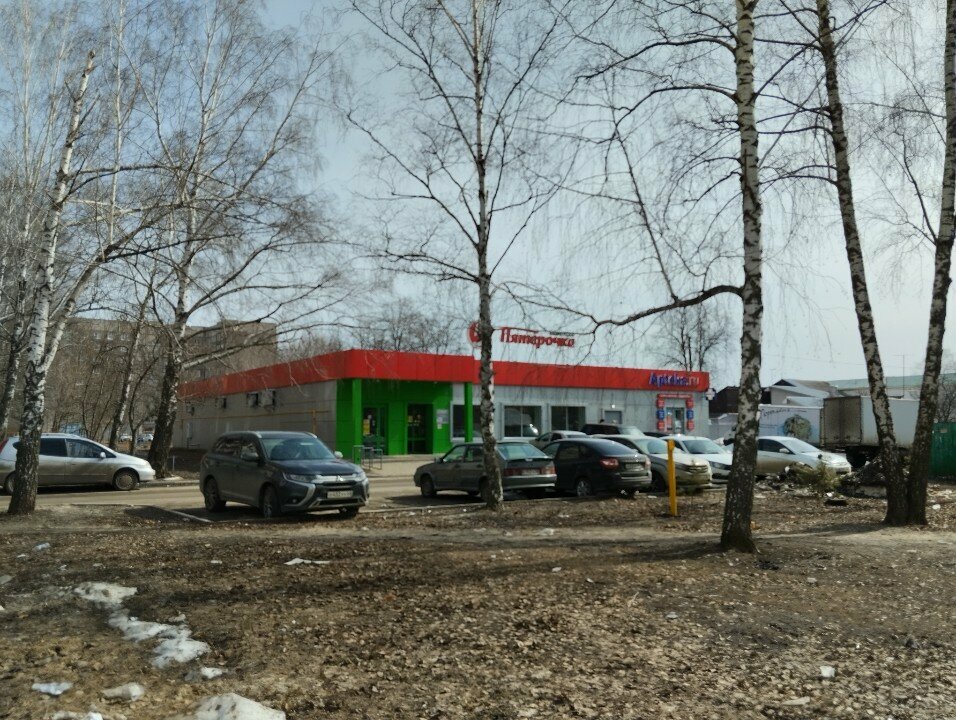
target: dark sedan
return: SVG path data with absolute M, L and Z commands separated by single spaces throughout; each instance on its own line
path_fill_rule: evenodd
M 544 452 L 553 458 L 557 473 L 556 490 L 575 494 L 582 497 L 603 493 L 623 493 L 632 498 L 640 488 L 650 487 L 651 481 L 650 463 L 647 457 L 619 443 L 609 439 L 587 438 L 562 440 L 545 447 Z
M 200 470 L 200 485 L 208 511 L 221 511 L 229 500 L 259 508 L 264 517 L 273 517 L 288 513 L 322 510 L 336 510 L 348 517 L 354 517 L 367 502 L 369 494 L 369 482 L 362 468 L 341 459 L 312 434 L 298 432 L 250 431 L 224 434 L 216 442 L 212 450 L 203 457 Z
M 438 491 L 451 490 L 464 491 L 472 495 L 482 494 L 487 478 L 484 471 L 482 443 L 467 443 L 455 446 L 444 455 L 433 462 L 420 467 L 415 471 L 414 482 L 424 497 L 434 497 Z M 556 477 L 554 465 L 550 457 L 526 442 L 498 442 L 497 447 L 498 463 L 502 477 L 503 491 L 520 491 L 531 497 L 542 497 L 547 490 L 554 488 Z

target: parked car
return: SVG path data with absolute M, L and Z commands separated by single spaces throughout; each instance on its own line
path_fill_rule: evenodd
M 575 494 L 580 497 L 611 492 L 621 492 L 633 497 L 639 489 L 649 487 L 651 483 L 650 462 L 644 455 L 619 443 L 603 438 L 588 437 L 560 440 L 547 446 L 543 451 L 553 458 L 557 474 L 556 490 Z
M 665 442 L 669 439 L 674 440 L 676 448 L 688 454 L 709 462 L 712 470 L 712 479 L 713 483 L 725 484 L 729 478 L 732 462 L 732 451 L 725 446 L 719 445 L 711 439 L 705 437 L 681 435 L 671 435 L 661 438 Z
M 128 442 L 132 440 L 132 435 L 129 433 L 123 433 L 118 436 L 118 440 L 121 442 Z
M 783 436 L 764 436 L 757 439 L 757 463 L 756 472 L 758 476 L 774 475 L 783 472 L 787 467 L 800 464 L 815 468 L 821 463 L 836 474 L 848 474 L 852 468 L 845 456 L 834 453 L 825 452 L 804 441 L 796 438 Z
M 41 434 L 39 448 L 38 486 L 107 484 L 124 491 L 135 489 L 140 483 L 155 480 L 155 472 L 146 460 L 116 452 L 98 443 L 72 434 L 57 433 Z M 0 476 L 3 480 L 3 491 L 12 495 L 15 476 L 15 467 L 19 436 L 9 438 L 0 445 Z
M 645 434 L 635 426 L 625 425 L 621 425 L 614 423 L 598 422 L 600 423 L 586 423 L 581 427 L 581 432 L 587 435 L 624 435 L 640 437 Z
M 609 436 L 608 439 L 624 444 L 646 455 L 651 462 L 651 489 L 656 492 L 667 492 L 667 443 L 658 438 L 623 436 Z M 676 484 L 679 490 L 692 491 L 699 491 L 710 486 L 712 481 L 712 475 L 709 463 L 705 460 L 697 459 L 692 455 L 683 452 L 675 447 L 674 454 Z
M 217 439 L 212 449 L 203 456 L 200 466 L 200 485 L 207 511 L 220 512 L 229 500 L 257 507 L 265 518 L 276 517 L 284 514 L 324 510 L 336 510 L 346 517 L 354 517 L 367 502 L 369 495 L 369 481 L 361 467 L 341 459 L 341 453 L 333 453 L 313 434 L 301 432 L 271 431 L 228 432 Z
M 151 443 L 154 438 L 154 433 L 143 433 L 138 436 L 136 440 L 137 444 L 142 444 Z
M 575 437 L 586 437 L 585 433 L 579 431 L 565 430 L 556 430 L 540 435 L 530 443 L 539 448 L 543 448 L 552 442 L 563 439 Z
M 483 448 L 482 443 L 464 443 L 453 446 L 445 455 L 416 469 L 414 476 L 414 483 L 424 497 L 434 497 L 439 491 L 452 490 L 464 491 L 474 496 L 482 493 L 487 480 L 484 469 Z M 554 465 L 550 457 L 529 443 L 518 441 L 497 442 L 497 460 L 501 473 L 503 491 L 519 491 L 531 497 L 542 497 L 547 490 L 554 488 L 556 477 Z
M 670 433 L 658 431 L 644 431 L 643 434 L 648 437 L 660 438 L 667 437 Z

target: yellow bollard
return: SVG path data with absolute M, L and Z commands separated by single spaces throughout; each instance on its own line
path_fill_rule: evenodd
M 668 486 L 670 506 L 670 515 L 676 518 L 678 514 L 677 507 L 676 478 L 676 471 L 674 457 L 674 452 L 675 444 L 673 440 L 667 440 L 668 470 Z

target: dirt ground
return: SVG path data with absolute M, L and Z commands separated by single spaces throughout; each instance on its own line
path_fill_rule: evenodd
M 666 518 L 664 498 L 513 501 L 498 515 L 479 508 L 364 514 L 351 521 L 322 515 L 272 522 L 190 523 L 158 511 L 69 505 L 25 519 L 0 516 L 0 582 L 0 718 L 53 718 L 56 712 L 98 710 L 108 720 L 165 718 L 191 712 L 204 697 L 232 691 L 286 712 L 289 718 L 483 718 L 702 718 L 956 718 L 956 610 L 956 492 L 934 486 L 930 528 L 900 531 L 881 528 L 882 501 L 851 499 L 846 507 L 830 507 L 815 499 L 771 491 L 757 493 L 758 556 L 716 552 L 722 495 L 681 500 L 681 518 Z M 106 622 L 110 612 L 78 598 L 72 590 L 88 580 L 138 588 L 123 605 L 142 621 L 184 621 L 212 649 L 199 660 L 158 670 L 151 662 L 155 641 L 130 642 Z M 143 683 L 147 694 L 133 704 L 104 700 L 102 690 L 128 682 Z M 74 682 L 64 694 L 53 698 L 31 689 L 33 682 Z M 201 665 L 227 670 L 216 680 L 195 679 Z M 835 668 L 834 678 L 821 678 L 821 665 Z M 322 562 L 288 565 L 295 558 Z

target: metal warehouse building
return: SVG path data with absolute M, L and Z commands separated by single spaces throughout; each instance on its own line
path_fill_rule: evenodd
M 180 389 L 181 406 L 173 441 L 179 447 L 209 448 L 219 433 L 243 429 L 311 431 L 348 457 L 356 446 L 373 446 L 390 455 L 445 452 L 454 441 L 479 437 L 479 409 L 478 360 L 468 356 L 361 350 L 347 350 L 186 383 Z M 703 398 L 709 386 L 709 373 L 646 369 L 495 361 L 495 426 L 498 437 L 526 439 L 551 430 L 577 429 L 584 423 L 602 420 L 652 429 L 692 433 L 696 427 L 707 428 L 707 404 Z

